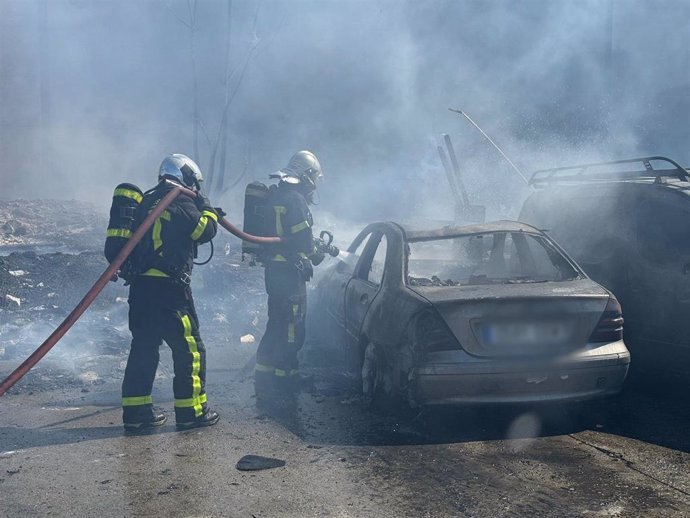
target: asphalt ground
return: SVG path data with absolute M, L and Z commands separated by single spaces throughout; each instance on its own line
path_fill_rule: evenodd
M 168 414 L 169 422 L 153 435 L 125 437 L 121 425 L 120 392 L 116 376 L 89 387 L 49 385 L 48 390 L 20 391 L 0 398 L 0 516 L 145 516 L 312 517 L 560 516 L 690 517 L 690 400 L 686 386 L 665 385 L 657 378 L 645 378 L 628 385 L 621 397 L 591 405 L 534 407 L 486 407 L 398 413 L 374 412 L 363 409 L 353 380 L 331 369 L 315 369 L 313 385 L 272 405 L 257 404 L 245 353 L 229 346 L 209 348 L 208 394 L 212 406 L 223 418 L 212 428 L 177 433 L 174 427 L 170 352 L 164 352 L 153 400 Z M 246 453 L 284 459 L 285 467 L 244 473 L 234 466 Z M 10 367 L 0 364 L 0 376 Z

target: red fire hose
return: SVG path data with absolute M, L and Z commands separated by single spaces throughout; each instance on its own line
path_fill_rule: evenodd
M 243 240 L 259 244 L 278 244 L 284 240 L 279 237 L 265 237 L 248 234 L 224 218 L 220 218 L 218 222 L 220 225 L 232 234 Z M 169 182 L 170 183 L 178 188 L 180 188 L 183 193 L 191 197 L 195 198 L 197 193 L 194 191 L 176 185 Z
M 113 261 L 78 304 L 56 329 L 29 357 L 6 378 L 0 384 L 0 396 L 2 396 L 47 354 L 77 321 L 108 283 L 117 273 L 121 266 L 150 227 L 173 200 L 181 193 L 196 198 L 196 192 L 172 183 L 173 187 L 144 220 Z M 222 217 L 219 221 L 221 226 L 237 237 L 243 240 L 261 244 L 274 244 L 279 243 L 283 240 L 278 237 L 261 237 L 247 234 Z

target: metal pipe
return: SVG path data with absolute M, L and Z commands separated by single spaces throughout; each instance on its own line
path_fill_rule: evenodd
M 457 179 L 458 186 L 462 197 L 465 208 L 469 207 L 469 200 L 464 184 L 462 180 L 462 176 L 458 161 L 449 134 L 444 134 L 443 136 L 445 144 L 446 145 L 452 166 Z
M 447 177 L 448 182 L 454 199 L 456 210 L 456 214 L 461 210 L 463 205 L 463 201 L 461 197 L 447 157 L 443 147 L 437 145 L 437 150 Z
M 501 149 L 468 115 L 463 111 L 451 108 L 449 108 L 449 111 L 459 114 L 463 116 L 478 130 L 499 153 L 518 174 L 527 185 L 529 185 L 529 182 L 525 176 L 521 171 L 508 157 Z

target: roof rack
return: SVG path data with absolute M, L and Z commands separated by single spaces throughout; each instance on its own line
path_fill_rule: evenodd
M 690 181 L 690 172 L 673 160 L 662 156 L 646 157 L 580 165 L 555 168 L 535 171 L 528 184 L 536 188 L 542 188 L 556 184 L 575 184 L 587 182 L 620 181 L 650 178 L 657 179 L 664 177 L 675 177 L 682 181 Z M 652 161 L 664 162 L 674 167 L 656 170 L 652 165 Z M 620 164 L 643 164 L 645 169 L 620 167 L 613 167 Z

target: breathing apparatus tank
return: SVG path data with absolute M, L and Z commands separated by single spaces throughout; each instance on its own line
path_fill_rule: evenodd
M 266 237 L 271 236 L 271 226 L 268 218 L 270 214 L 270 198 L 272 188 L 259 181 L 255 181 L 248 184 L 245 190 L 245 198 L 243 228 L 244 232 L 257 236 Z M 252 260 L 260 262 L 267 245 L 265 245 L 244 241 L 242 243 L 242 253 L 251 256 Z
M 128 183 L 123 183 L 118 185 L 115 189 L 111 206 L 106 239 L 104 249 L 104 254 L 109 263 L 112 263 L 126 243 L 135 231 L 135 219 L 137 210 L 143 199 L 143 192 L 135 185 Z

